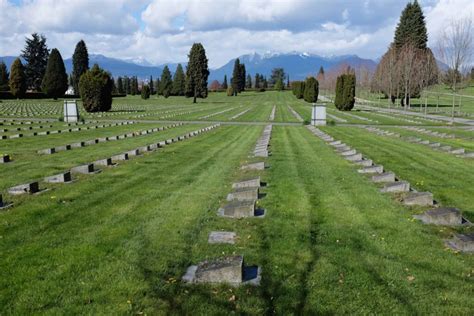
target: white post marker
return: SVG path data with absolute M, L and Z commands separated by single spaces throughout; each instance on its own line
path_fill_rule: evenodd
M 326 124 L 326 107 L 323 105 L 319 105 L 313 104 L 312 110 L 312 114 L 311 125 L 316 126 L 325 126 Z
M 79 114 L 76 100 L 65 100 L 64 103 L 64 121 L 67 122 L 78 122 L 79 118 Z

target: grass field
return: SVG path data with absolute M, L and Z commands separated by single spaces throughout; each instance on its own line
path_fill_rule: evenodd
M 4 200 L 14 202 L 14 206 L 0 212 L 0 315 L 45 314 L 49 315 L 102 314 L 192 315 L 261 314 L 297 315 L 306 314 L 404 314 L 471 315 L 474 308 L 474 256 L 447 249 L 443 241 L 456 232 L 473 232 L 472 227 L 457 228 L 425 225 L 411 218 L 427 208 L 403 206 L 393 195 L 380 193 L 379 187 L 305 127 L 289 110 L 289 105 L 306 120 L 310 120 L 310 107 L 287 92 L 245 93 L 237 97 L 213 94 L 193 105 L 190 99 L 176 97 L 142 100 L 138 96 L 116 99 L 111 113 L 85 115 L 85 126 L 128 120 L 135 124 L 66 133 L 0 140 L 0 153 L 10 155 L 13 161 L 0 165 L 0 190 Z M 442 206 L 458 207 L 469 220 L 474 221 L 474 158 L 464 159 L 396 138 L 378 136 L 353 124 L 373 125 L 409 136 L 416 136 L 474 150 L 473 131 L 416 118 L 417 123 L 407 121 L 405 116 L 384 117 L 375 112 L 356 111 L 341 113 L 329 104 L 328 113 L 346 121 L 342 123 L 329 118 L 330 125 L 321 129 L 349 145 L 409 182 L 419 191 L 431 191 Z M 11 196 L 6 193 L 9 187 L 48 176 L 75 166 L 175 137 L 222 121 L 221 127 L 110 167 L 103 167 L 100 174 L 75 176 L 72 184 L 39 184 L 48 190 L 36 195 Z M 244 255 L 246 264 L 262 267 L 261 286 L 186 285 L 180 280 L 189 265 L 233 254 Z M 0 135 L 20 133 L 11 129 L 53 124 L 47 130 L 67 129 L 59 120 L 62 102 L 44 101 L 5 101 L 0 103 L 0 117 L 16 120 L 4 122 L 0 129 L 10 129 Z M 266 212 L 265 218 L 232 219 L 215 216 L 218 208 L 222 206 L 233 182 L 258 174 L 267 185 L 261 189 L 265 196 L 257 202 Z M 38 155 L 38 150 L 87 140 L 171 125 L 176 121 L 184 121 L 184 125 L 146 135 L 106 142 L 49 155 Z M 269 119 L 272 108 L 276 108 L 269 158 L 255 158 L 251 154 Z M 236 245 L 208 245 L 208 234 L 214 230 L 237 232 Z M 406 130 L 402 126 L 415 126 L 456 134 L 456 139 L 442 139 Z M 269 168 L 262 171 L 241 171 L 240 165 L 264 160 Z M 21 113 L 6 115 L 14 107 L 40 118 L 52 118 L 52 123 L 39 123 Z

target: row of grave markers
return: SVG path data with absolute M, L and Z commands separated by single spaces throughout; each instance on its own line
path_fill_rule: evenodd
M 354 149 L 313 126 L 308 126 L 309 130 L 334 148 L 342 157 L 351 162 L 363 167 L 357 171 L 362 174 L 371 174 L 373 182 L 383 184 L 383 188 L 379 190 L 384 193 L 395 193 L 403 195 L 402 200 L 403 204 L 410 206 L 436 206 L 431 208 L 422 214 L 412 216 L 426 224 L 450 226 L 456 226 L 471 225 L 462 215 L 460 211 L 456 208 L 450 207 L 442 207 L 433 200 L 433 194 L 430 192 L 418 192 L 411 187 L 409 182 L 401 180 L 392 172 L 384 170 L 383 166 L 374 164 L 372 160 L 365 157 Z M 446 241 L 446 245 L 452 249 L 464 252 L 474 252 L 474 233 L 466 234 L 455 234 L 452 239 Z
M 275 119 L 276 110 L 276 106 L 274 105 L 272 109 L 271 113 L 269 117 L 269 121 L 274 121 Z
M 294 110 L 290 105 L 287 105 L 287 106 L 289 110 L 292 114 L 298 121 L 303 122 L 304 120 L 299 113 Z
M 106 142 L 113 141 L 122 140 L 127 138 L 131 138 L 140 136 L 152 134 L 158 132 L 169 129 L 184 125 L 184 123 L 177 123 L 171 125 L 150 129 L 144 130 L 137 132 L 132 132 L 124 134 L 114 136 L 104 137 L 94 139 L 86 141 L 82 141 L 60 146 L 38 150 L 37 153 L 44 155 L 49 155 L 57 153 L 63 151 L 67 151 L 71 150 L 75 148 L 80 148 Z
M 35 132 L 31 134 L 26 135 L 22 134 L 6 135 L 0 135 L 0 139 L 16 139 L 26 137 L 41 136 L 45 136 L 55 134 L 75 132 L 78 132 L 88 130 L 104 128 L 120 126 L 134 124 L 136 123 L 132 121 L 125 121 L 123 122 L 113 123 L 96 125 L 83 127 L 78 127 L 61 130 L 55 130 L 39 132 Z
M 449 145 L 444 145 L 439 142 L 432 142 L 428 140 L 413 136 L 403 137 L 398 133 L 384 130 L 379 128 L 371 127 L 362 127 L 370 132 L 374 133 L 380 136 L 391 136 L 399 138 L 409 142 L 428 146 L 429 147 L 434 150 L 437 150 L 451 154 L 456 155 L 456 157 L 469 158 L 474 158 L 474 152 L 466 152 L 464 148 L 453 148 Z
M 191 138 L 205 132 L 210 131 L 220 126 L 220 124 L 216 124 L 194 131 L 187 133 L 187 134 L 148 145 L 140 147 L 136 149 L 107 158 L 98 160 L 87 164 L 77 166 L 72 168 L 68 171 L 51 176 L 48 176 L 43 179 L 43 182 L 50 183 L 70 183 L 72 180 L 72 174 L 84 174 L 88 175 L 100 173 L 101 169 L 96 169 L 96 166 L 116 166 L 118 161 L 123 161 L 128 160 L 132 157 L 138 156 L 143 152 L 151 152 L 164 147 L 170 144 Z M 8 189 L 7 191 L 10 195 L 31 194 L 35 194 L 40 193 L 46 189 L 40 189 L 39 181 L 33 181 L 33 182 L 17 185 Z M 3 202 L 0 194 L 0 209 L 3 209 L 12 206 L 12 203 Z
M 261 269 L 257 266 L 245 266 L 243 255 L 233 255 L 211 260 L 207 260 L 191 266 L 187 270 L 182 279 L 185 283 L 197 284 L 202 283 L 209 283 L 213 284 L 224 283 L 236 286 L 248 284 L 253 285 L 259 285 L 261 280 Z M 265 211 L 256 207 L 257 201 L 260 197 L 260 188 L 262 184 L 260 177 L 255 177 L 234 183 L 232 186 L 233 191 L 228 194 L 226 200 L 226 204 L 218 210 L 217 215 L 222 217 L 236 219 L 257 217 L 262 219 L 265 215 Z M 211 231 L 208 237 L 208 243 L 213 244 L 234 244 L 237 237 L 236 232 L 216 231 Z M 265 127 L 262 135 L 257 142 L 254 152 L 254 157 L 263 157 L 256 154 L 264 147 L 268 154 L 272 129 L 272 124 Z M 240 170 L 247 171 L 261 171 L 265 170 L 265 162 L 257 162 L 241 166 Z

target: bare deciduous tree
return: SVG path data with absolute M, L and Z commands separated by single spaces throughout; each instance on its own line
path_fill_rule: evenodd
M 470 62 L 473 51 L 473 26 L 472 17 L 460 18 L 462 19 L 453 20 L 444 28 L 438 40 L 437 45 L 438 56 L 450 69 L 447 74 L 449 77 L 453 91 L 456 91 L 457 83 L 460 74 L 466 72 Z

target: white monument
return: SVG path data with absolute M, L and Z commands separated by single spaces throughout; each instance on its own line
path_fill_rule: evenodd
M 316 126 L 325 126 L 326 124 L 326 107 L 323 105 L 319 105 L 313 104 L 312 111 L 311 125 Z
M 78 122 L 79 118 L 79 114 L 76 100 L 65 100 L 64 103 L 64 121 L 67 122 Z

